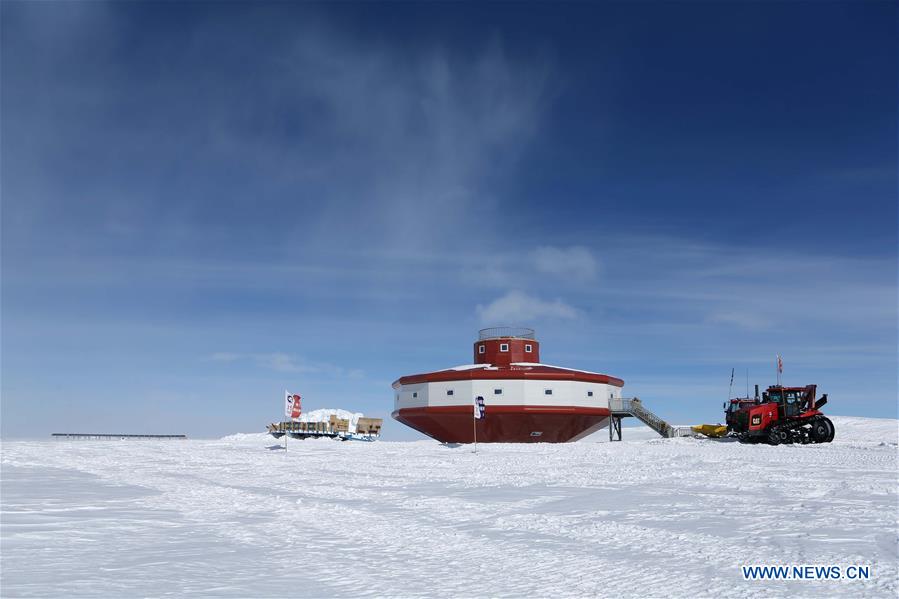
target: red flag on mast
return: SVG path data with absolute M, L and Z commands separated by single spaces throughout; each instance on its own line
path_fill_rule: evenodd
M 297 394 L 292 394 L 285 390 L 285 415 L 293 420 L 299 418 L 301 411 L 301 396 Z

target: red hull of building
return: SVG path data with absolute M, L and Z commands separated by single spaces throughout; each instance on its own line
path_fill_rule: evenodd
M 477 443 L 516 443 L 539 442 L 559 443 L 573 441 L 595 432 L 604 426 L 610 414 L 609 410 L 602 408 L 519 406 L 487 406 L 485 419 L 473 419 L 473 406 L 405 408 L 392 413 L 394 419 L 444 443 L 473 443 L 475 433 L 473 427 L 477 429 Z

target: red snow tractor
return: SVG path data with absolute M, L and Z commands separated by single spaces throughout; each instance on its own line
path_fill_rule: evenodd
M 734 399 L 725 405 L 727 430 L 744 442 L 766 442 L 772 445 L 778 445 L 782 443 L 828 443 L 833 440 L 835 433 L 834 424 L 818 409 L 827 402 L 827 394 L 816 400 L 816 384 L 803 387 L 785 387 L 776 385 L 768 388 L 759 400 L 757 385 L 755 399 L 747 398 Z

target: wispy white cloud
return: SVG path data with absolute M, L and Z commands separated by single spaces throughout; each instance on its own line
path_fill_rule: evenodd
M 242 362 L 253 364 L 259 368 L 276 372 L 308 374 L 325 377 L 359 379 L 364 378 L 364 371 L 360 369 L 350 369 L 326 362 L 316 361 L 310 361 L 298 356 L 281 352 L 261 353 L 249 353 L 215 352 L 207 358 L 212 361 L 229 363 Z
M 232 353 L 228 352 L 217 352 L 212 354 L 209 358 L 211 361 L 222 362 L 233 362 L 238 360 L 241 358 L 241 354 Z
M 745 329 L 752 330 L 760 330 L 770 328 L 772 324 L 772 321 L 758 314 L 746 311 L 742 312 L 736 311 L 718 311 L 712 313 L 706 318 L 706 322 L 713 324 L 732 325 Z
M 545 301 L 517 290 L 513 290 L 485 306 L 478 305 L 476 310 L 482 322 L 486 324 L 526 324 L 542 318 L 574 319 L 578 316 L 577 310 L 560 299 Z
M 532 253 L 534 266 L 537 272 L 561 277 L 573 282 L 593 280 L 597 276 L 598 263 L 589 249 L 583 246 L 575 246 L 564 248 L 549 246 L 540 246 Z
M 320 372 L 324 369 L 328 369 L 329 365 L 320 365 L 310 364 L 294 356 L 283 353 L 275 353 L 266 354 L 257 354 L 254 357 L 258 365 L 273 370 L 281 372 L 302 373 L 315 373 Z
M 452 53 L 440 44 L 412 55 L 378 41 L 349 36 L 320 25 L 297 35 L 295 44 L 286 51 L 285 76 L 302 90 L 297 99 L 301 106 L 312 104 L 319 118 L 308 126 L 308 140 L 285 156 L 274 156 L 275 162 L 292 170 L 300 163 L 313 174 L 311 183 L 322 187 L 321 204 L 312 211 L 303 237 L 320 244 L 322 235 L 346 237 L 356 246 L 422 250 L 454 244 L 457 227 L 472 231 L 490 226 L 496 205 L 502 201 L 486 180 L 496 182 L 528 146 L 535 135 L 548 97 L 548 64 L 538 56 L 526 61 L 508 56 L 499 37 L 466 54 Z M 243 131 L 228 130 L 235 147 L 242 147 Z

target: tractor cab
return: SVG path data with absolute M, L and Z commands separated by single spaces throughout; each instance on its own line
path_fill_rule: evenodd
M 759 400 L 751 398 L 736 398 L 724 403 L 725 415 L 725 421 L 730 430 L 738 430 L 746 427 L 748 422 L 748 408 L 759 404 Z
M 724 407 L 726 414 L 732 414 L 750 406 L 758 404 L 758 400 L 750 398 L 735 398 L 726 403 Z
M 803 387 L 785 387 L 776 385 L 768 388 L 763 395 L 763 403 L 769 402 L 777 404 L 783 418 L 791 418 L 799 416 L 808 410 L 812 410 L 826 403 L 826 394 L 817 404 L 815 400 L 816 392 L 816 385 L 810 385 Z

